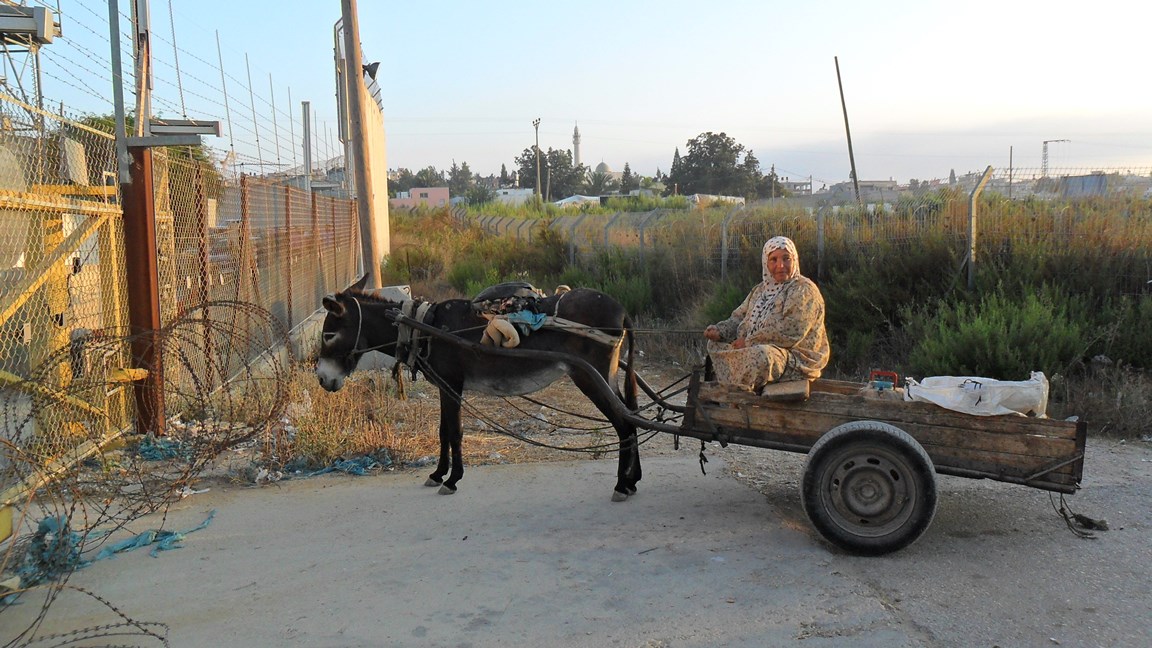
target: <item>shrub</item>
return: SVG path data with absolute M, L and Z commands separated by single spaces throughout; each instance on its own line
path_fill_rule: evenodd
M 1010 380 L 1024 379 L 1035 369 L 1050 375 L 1065 371 L 1069 365 L 1081 359 L 1086 351 L 1084 325 L 1070 313 L 1078 310 L 1073 297 L 1048 288 L 1019 300 L 998 290 L 972 303 L 963 301 L 941 302 L 934 314 L 925 309 L 907 313 L 907 318 L 916 342 L 909 355 L 908 362 L 912 373 L 922 375 L 971 375 Z

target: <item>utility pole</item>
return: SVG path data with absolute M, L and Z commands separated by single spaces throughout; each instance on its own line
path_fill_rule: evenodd
M 861 201 L 859 189 L 859 185 L 857 171 L 855 163 L 846 105 L 838 61 L 838 57 L 834 57 L 842 107 L 844 118 L 847 138 L 851 169 L 851 173 L 856 200 L 859 205 Z
M 1042 164 L 1042 177 L 1046 178 L 1048 174 L 1048 160 L 1049 162 L 1048 147 L 1048 143 L 1071 142 L 1067 139 L 1054 139 L 1052 140 L 1047 140 L 1043 141 Z
M 541 120 L 539 117 L 532 121 L 535 131 L 536 172 L 536 179 L 535 192 L 538 206 L 540 204 L 541 192 L 541 177 L 540 158 L 539 137 L 538 133 Z
M 347 98 L 349 122 L 349 131 L 357 197 L 357 207 L 363 262 L 369 277 L 369 288 L 381 288 L 380 255 L 376 247 L 375 209 L 371 171 L 368 166 L 368 144 L 365 137 L 363 105 L 367 97 L 363 80 L 364 73 L 358 27 L 356 0 L 342 0 L 342 16 L 345 62 L 344 78 L 348 93 Z

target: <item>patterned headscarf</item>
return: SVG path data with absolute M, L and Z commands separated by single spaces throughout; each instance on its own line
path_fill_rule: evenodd
M 784 287 L 800 275 L 798 254 L 794 242 L 786 237 L 778 236 L 770 239 L 765 243 L 762 255 L 763 289 L 757 300 L 752 304 L 740 328 L 742 337 L 748 331 L 758 330 L 764 326 L 766 322 L 776 317 L 777 299 Z M 778 282 L 774 279 L 768 269 L 768 256 L 772 251 L 784 249 L 791 254 L 793 261 L 792 273 L 786 281 Z
M 762 258 L 762 274 L 764 283 L 769 284 L 773 284 L 777 283 L 772 276 L 768 268 L 768 257 L 771 252 L 782 249 L 787 250 L 793 259 L 792 273 L 789 277 L 787 281 L 794 279 L 800 275 L 798 252 L 794 242 L 789 238 L 782 236 L 777 236 L 768 240 L 763 247 Z

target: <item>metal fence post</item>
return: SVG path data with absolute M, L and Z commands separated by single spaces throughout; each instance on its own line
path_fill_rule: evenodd
M 605 250 L 606 252 L 610 245 L 610 238 L 609 231 L 616 221 L 621 217 L 624 212 L 618 211 L 611 217 L 605 226 L 604 231 L 604 245 Z
M 282 260 L 285 264 L 285 274 L 286 288 L 285 293 L 286 329 L 290 331 L 294 324 L 293 301 L 292 297 L 293 285 L 292 217 L 292 193 L 293 189 L 289 186 L 284 186 L 284 193 L 285 214 L 284 223 L 284 236 L 279 238 L 285 239 L 278 244 L 283 246 L 284 255 Z
M 645 253 L 645 240 L 644 233 L 649 221 L 654 220 L 661 215 L 661 210 L 656 209 L 641 219 L 641 223 L 639 227 L 639 259 L 642 265 L 644 263 Z
M 588 215 L 585 213 L 576 218 L 569 229 L 569 265 L 575 266 L 575 231 L 577 227 Z
M 968 241 L 969 245 L 968 258 L 968 290 L 974 290 L 976 277 L 976 262 L 977 214 L 977 200 L 991 176 L 994 168 L 989 164 L 976 186 L 970 194 L 968 207 L 969 214 Z
M 127 282 L 129 321 L 132 334 L 132 353 L 134 366 L 146 369 L 148 373 L 145 379 L 135 384 L 136 416 L 136 432 L 142 434 L 163 435 L 165 423 L 163 381 L 163 362 L 158 335 L 161 325 L 152 159 L 152 149 L 145 147 L 131 147 L 131 181 L 122 186 L 124 220 L 125 272 L 131 280 Z
M 824 275 L 825 259 L 825 209 L 821 207 L 815 210 L 817 237 L 817 282 L 821 281 Z
M 323 263 L 322 244 L 320 227 L 318 197 L 316 193 L 310 191 L 310 211 L 311 223 L 310 227 L 311 237 L 311 261 L 314 272 L 312 272 L 312 291 L 314 303 L 320 303 L 325 293 L 323 274 Z
M 728 262 L 730 249 L 729 238 L 729 225 L 739 210 L 739 207 L 733 207 L 726 216 L 722 222 L 721 251 L 721 282 L 727 281 L 728 269 Z

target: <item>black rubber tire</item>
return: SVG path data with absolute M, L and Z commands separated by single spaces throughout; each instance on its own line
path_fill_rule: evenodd
M 915 542 L 927 529 L 934 517 L 937 504 L 937 491 L 934 466 L 926 451 L 913 437 L 893 425 L 877 421 L 857 421 L 835 427 L 820 438 L 809 451 L 802 478 L 801 496 L 804 509 L 812 524 L 827 541 L 851 553 L 875 556 L 897 551 Z

